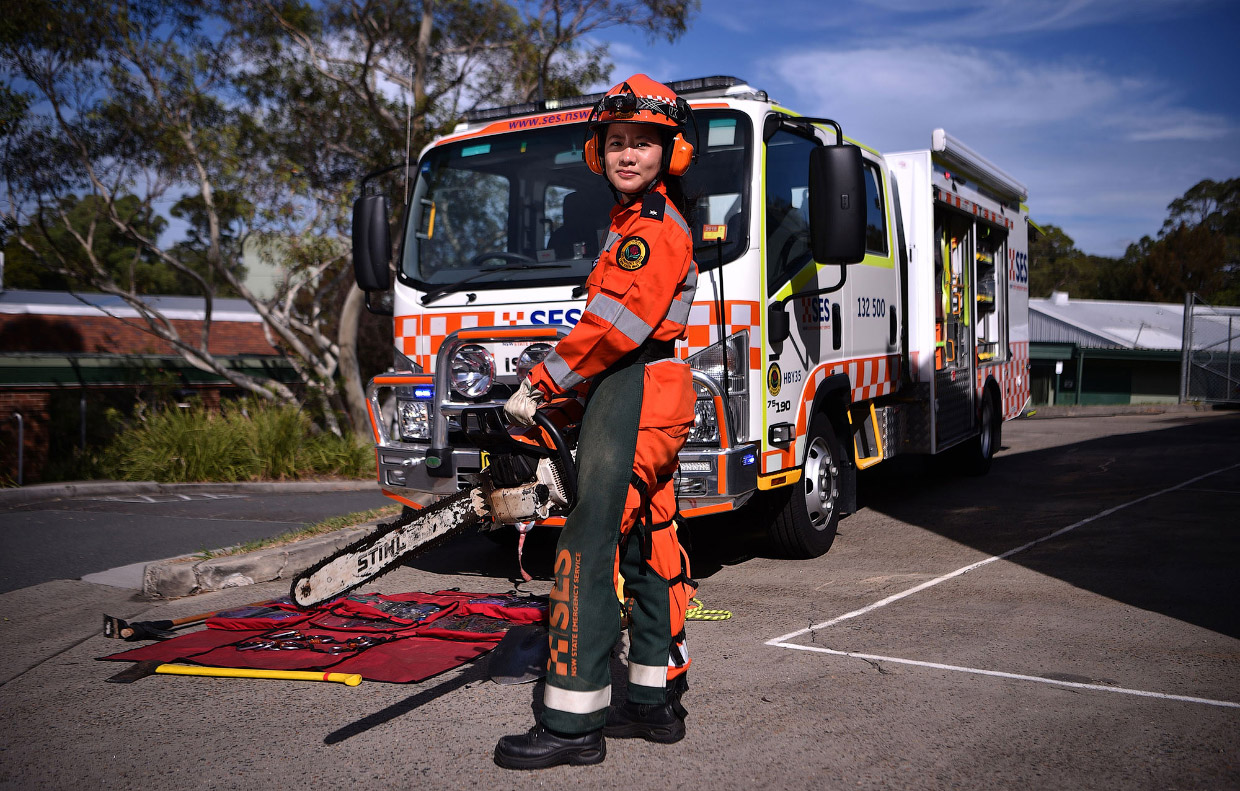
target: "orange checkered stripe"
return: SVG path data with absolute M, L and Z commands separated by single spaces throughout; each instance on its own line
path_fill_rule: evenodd
M 399 317 L 395 319 L 394 326 L 395 345 L 399 351 L 419 365 L 423 371 L 431 371 L 434 357 L 448 335 L 459 330 L 482 326 L 494 326 L 496 315 L 495 311 L 474 311 L 470 312 L 425 314 Z M 519 323 L 507 321 L 503 323 Z
M 994 376 L 1000 387 L 1003 416 L 1005 420 L 1017 417 L 1028 401 L 1030 393 L 1030 388 L 1028 368 L 1029 362 L 1029 345 L 1027 341 L 1011 343 L 1012 359 L 1005 363 L 993 366 L 978 367 L 976 386 L 980 394 L 988 376 Z
M 846 374 L 851 386 L 851 398 L 854 403 L 866 401 L 894 392 L 899 374 L 900 355 L 894 354 L 862 358 L 826 364 L 818 367 L 811 373 L 803 390 L 798 411 L 795 440 L 785 449 L 776 449 L 764 452 L 762 462 L 764 475 L 797 466 L 797 446 L 804 443 L 807 434 L 809 413 L 818 387 L 831 375 Z
M 527 317 L 531 311 L 514 308 L 510 310 L 439 313 L 431 313 L 399 317 L 395 321 L 395 343 L 398 350 L 419 365 L 423 371 L 430 371 L 434 357 L 449 334 L 462 329 L 484 326 L 511 326 L 529 323 Z M 685 359 L 719 341 L 716 306 L 712 303 L 695 302 L 690 311 L 686 340 L 677 344 L 676 354 L 679 358 Z M 729 336 L 743 330 L 754 330 L 758 325 L 759 303 L 755 301 L 726 301 L 725 306 L 725 334 Z M 750 356 L 750 370 L 762 370 L 762 348 L 751 339 Z
M 708 302 L 695 302 L 690 309 L 686 340 L 677 343 L 676 354 L 681 359 L 685 359 L 719 342 L 716 304 Z M 728 301 L 724 303 L 724 325 L 725 337 L 744 330 L 753 330 L 758 327 L 759 303 L 755 301 Z M 755 342 L 756 335 L 751 335 L 749 369 L 761 371 L 762 367 L 762 351 L 760 343 Z

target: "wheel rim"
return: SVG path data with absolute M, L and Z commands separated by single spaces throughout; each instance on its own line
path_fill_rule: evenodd
M 838 480 L 838 467 L 825 440 L 817 436 L 807 450 L 804 474 L 804 502 L 811 526 L 816 530 L 821 531 L 829 524 L 837 505 L 839 493 Z

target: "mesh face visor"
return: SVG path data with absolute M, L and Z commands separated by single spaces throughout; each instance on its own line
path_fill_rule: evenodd
M 626 82 L 620 92 L 603 97 L 595 107 L 593 114 L 599 123 L 609 123 L 615 121 L 628 121 L 650 123 L 679 127 L 684 125 L 687 114 L 684 100 L 678 97 L 673 103 L 658 98 L 637 96 Z

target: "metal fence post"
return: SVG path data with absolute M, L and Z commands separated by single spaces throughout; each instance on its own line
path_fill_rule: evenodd
M 1185 297 L 1182 336 L 1181 372 L 1180 397 L 1179 401 L 1182 405 L 1189 400 L 1189 383 L 1190 379 L 1192 339 L 1192 315 L 1195 293 L 1187 292 Z
M 18 426 L 17 433 L 17 484 L 19 487 L 23 485 L 24 445 L 24 423 L 22 415 L 15 411 L 13 414 Z

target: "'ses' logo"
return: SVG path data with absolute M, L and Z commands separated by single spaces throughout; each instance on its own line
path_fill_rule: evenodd
M 768 390 L 771 396 L 776 396 L 780 391 L 782 384 L 782 372 L 777 363 L 773 363 L 768 367 L 767 380 Z

